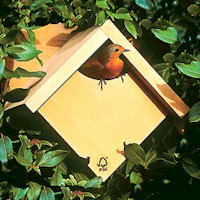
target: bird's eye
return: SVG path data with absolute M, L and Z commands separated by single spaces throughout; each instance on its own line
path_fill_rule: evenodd
M 118 52 L 120 50 L 117 48 L 113 50 L 116 52 Z

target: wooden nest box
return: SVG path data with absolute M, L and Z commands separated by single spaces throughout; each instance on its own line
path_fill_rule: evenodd
M 184 103 L 153 69 L 149 64 L 116 27 L 109 19 L 101 26 L 91 28 L 74 36 L 46 63 L 42 69 L 47 72 L 46 76 L 32 88 L 28 97 L 22 102 L 12 104 L 7 108 L 14 111 L 24 106 L 32 113 L 38 113 L 66 142 L 79 156 L 85 158 L 90 156 L 90 161 L 89 166 L 96 175 L 101 176 L 105 181 L 126 159 L 116 151 L 124 149 L 123 143 L 142 143 L 152 132 L 169 114 L 173 114 L 181 118 L 188 112 L 188 108 Z M 107 85 L 101 90 L 97 80 L 88 77 L 80 73 L 78 70 L 94 53 L 100 51 L 103 46 L 110 43 L 118 44 L 131 51 L 125 52 L 121 57 L 129 69 L 129 73 L 124 78 L 124 83 L 118 78 L 107 81 Z M 33 78 L 27 87 L 36 82 Z M 26 119 L 26 113 L 22 115 Z M 15 112 L 17 115 L 21 112 Z

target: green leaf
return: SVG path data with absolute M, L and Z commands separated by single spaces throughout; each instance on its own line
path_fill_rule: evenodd
M 161 156 L 156 158 L 151 162 L 149 163 L 148 168 L 151 171 L 156 171 L 158 173 L 163 173 L 165 169 L 166 170 L 175 166 L 177 162 L 176 161 L 173 154 L 167 153 L 164 152 Z
M 10 71 L 7 69 L 5 69 L 4 74 L 3 73 L 4 78 L 9 79 L 13 78 L 17 78 L 19 79 L 21 77 L 32 77 L 43 78 L 46 74 L 46 73 L 42 71 L 30 72 L 26 70 L 21 68 L 18 68 L 14 71 Z
M 29 167 L 30 167 L 33 161 L 33 156 L 31 151 L 28 147 L 29 145 L 29 141 L 26 135 L 19 135 L 19 140 L 20 138 L 21 145 L 20 147 L 17 155 L 14 155 L 14 156 L 18 163 L 22 165 L 22 166 Z
M 1 120 L 4 114 L 4 108 L 2 104 L 0 102 L 0 118 Z
M 172 44 L 176 42 L 177 40 L 177 36 L 178 34 L 175 28 L 173 27 L 168 27 L 167 30 L 164 30 L 152 28 L 151 30 L 152 32 L 157 38 L 166 43 Z
M 32 11 L 42 9 L 44 9 L 48 7 L 46 4 L 51 3 L 53 3 L 52 0 L 37 0 L 39 1 L 35 1 L 31 4 L 30 8 Z
M 65 185 L 64 182 L 63 177 L 60 171 L 58 170 L 57 169 L 51 178 L 49 178 L 51 186 L 64 186 Z
M 189 64 L 179 63 L 175 63 L 175 65 L 181 72 L 190 77 L 195 78 L 200 78 L 200 62 L 194 61 L 193 61 Z
M 73 173 L 73 175 L 75 178 L 77 182 L 79 182 L 83 180 L 85 180 L 89 181 L 89 179 L 85 174 L 81 173 Z
M 140 25 L 141 25 L 147 30 L 149 30 L 151 28 L 152 24 L 151 20 L 147 19 L 143 19 L 142 21 L 141 19 Z
M 127 159 L 126 166 L 126 173 L 124 174 L 129 174 L 132 170 L 134 166 L 134 163 L 133 163 L 128 160 Z
M 141 173 L 137 172 L 135 172 L 133 171 L 130 175 L 130 183 L 135 184 L 139 184 L 143 183 L 143 179 Z
M 139 165 L 144 163 L 145 161 L 145 152 L 143 148 L 139 145 L 135 143 L 127 145 L 126 144 L 124 148 L 125 150 L 125 154 L 127 159 L 136 165 Z
M 191 16 L 195 17 L 199 15 L 200 13 L 200 6 L 199 6 L 195 4 L 191 4 L 187 9 L 187 10 Z
M 170 77 L 171 77 L 170 66 L 170 64 L 168 63 L 160 63 L 156 65 L 155 64 L 154 68 L 162 77 L 166 82 L 168 82 Z
M 56 167 L 56 171 L 57 170 L 64 175 L 68 175 L 67 174 L 68 170 L 67 172 L 67 167 L 65 163 L 66 162 L 62 162 Z
M 53 190 L 52 189 L 48 187 L 44 187 L 44 189 L 43 189 L 39 198 L 39 200 L 55 200 L 55 196 Z
M 53 150 L 55 151 L 50 151 L 42 155 L 40 162 L 39 161 L 38 166 L 43 167 L 54 167 L 61 163 L 66 157 L 67 156 L 69 152 L 68 151 L 60 150 Z
M 151 0 L 135 0 L 135 3 L 140 7 L 146 10 L 151 10 L 154 6 L 154 5 Z
M 15 78 L 19 79 L 20 77 L 19 73 L 15 70 L 16 71 L 11 71 L 5 68 L 3 75 L 4 78 L 7 79 Z
M 30 163 L 30 160 L 21 156 L 15 155 L 14 156 L 14 157 L 19 164 L 26 167 L 30 167 L 32 163 L 31 161 Z
M 21 101 L 25 99 L 28 95 L 30 91 L 30 89 L 27 89 L 18 88 L 14 89 L 4 95 L 4 99 L 9 102 L 13 103 Z
M 128 20 L 132 21 L 132 18 L 130 14 L 128 13 L 113 13 L 112 11 L 112 16 L 115 18 L 120 20 L 121 19 Z
M 13 155 L 13 147 L 12 142 L 9 137 L 5 136 L 2 134 L 1 133 L 0 144 L 0 160 L 2 163 L 6 163 L 9 160 L 13 158 L 12 153 Z
M 95 199 L 97 198 L 92 194 L 93 193 L 88 192 L 84 192 L 83 195 L 85 197 L 89 197 Z
M 37 183 L 33 182 L 29 182 L 28 184 L 30 187 L 27 193 L 27 196 L 28 200 L 34 200 L 38 199 L 39 196 L 41 192 L 41 188 L 42 186 Z
M 0 58 L 0 81 L 3 76 L 4 70 L 5 69 L 4 60 Z
M 105 9 L 110 9 L 110 8 L 107 3 L 107 0 L 96 0 L 96 1 L 95 5 L 100 8 Z
M 182 165 L 185 171 L 192 177 L 200 180 L 200 169 L 198 165 L 199 164 L 197 164 L 191 160 L 192 159 L 186 157 L 186 159 L 185 157 L 182 161 Z
M 149 149 L 145 157 L 145 162 L 147 166 L 157 158 L 158 152 L 158 145 L 155 145 Z
M 175 60 L 176 58 L 174 54 L 170 53 L 166 53 L 163 57 L 163 60 L 168 63 L 172 64 Z
M 133 35 L 134 38 L 137 39 L 137 34 L 138 36 L 136 29 L 134 22 L 133 22 L 129 20 L 124 20 L 124 23 L 125 27 L 130 34 Z
M 42 71 L 30 72 L 26 70 L 21 68 L 17 68 L 15 71 L 19 74 L 20 77 L 32 77 L 43 78 L 46 74 L 47 73 Z
M 13 193 L 13 198 L 11 199 L 16 200 L 20 200 L 24 198 L 26 194 L 29 189 L 28 187 L 24 189 L 14 187 L 11 189 L 12 195 Z
M 9 57 L 10 57 L 18 61 L 27 61 L 32 60 L 32 59 L 37 57 L 41 52 L 42 54 L 42 51 L 36 49 L 34 44 L 33 44 L 29 42 L 21 42 L 21 44 L 18 44 L 7 48 L 7 53 L 8 51 Z
M 73 195 L 69 187 L 61 187 L 62 191 L 62 192 L 64 196 L 62 200 L 69 200 L 73 199 Z
M 192 106 L 192 107 L 189 112 L 189 120 L 191 123 L 195 122 L 199 122 L 200 120 L 200 101 L 198 102 Z
M 96 14 L 95 26 L 96 25 L 100 25 L 104 23 L 106 19 L 106 16 L 105 11 L 100 11 L 100 12 Z
M 103 181 L 101 177 L 96 177 L 92 179 L 87 182 L 87 185 L 86 183 L 84 187 L 85 189 L 92 188 L 100 188 Z

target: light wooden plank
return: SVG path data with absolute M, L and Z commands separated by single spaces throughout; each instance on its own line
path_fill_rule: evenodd
M 43 51 L 40 55 L 39 53 L 39 57 L 43 62 L 44 65 L 52 56 L 56 54 L 59 49 L 73 36 L 72 31 L 76 29 L 76 27 L 70 28 L 66 28 L 65 29 L 64 24 L 60 23 L 56 24 L 49 24 L 45 26 L 38 28 L 32 31 L 35 33 L 36 40 L 35 41 L 35 45 L 37 49 Z M 42 68 L 37 59 L 33 59 L 27 62 L 22 62 L 7 58 L 6 61 L 6 67 L 10 70 L 14 70 L 19 67 L 20 67 L 29 71 L 33 71 L 42 70 Z M 21 87 L 24 87 L 26 83 L 31 79 L 29 78 L 25 78 L 15 79 L 15 78 L 10 80 L 9 85 L 10 90 Z M 25 36 L 27 35 L 26 31 L 23 31 L 23 32 Z
M 102 92 L 98 85 L 98 81 L 87 77 L 77 72 L 39 109 L 39 112 L 45 119 L 77 153 L 80 156 L 85 158 L 89 156 L 90 160 L 89 166 L 94 172 L 105 180 L 120 166 L 125 159 L 121 154 L 117 153 L 117 149 L 123 150 L 123 142 L 130 143 L 134 142 L 141 143 L 160 123 L 165 117 L 165 116 L 152 102 L 127 74 L 124 78 L 126 82 L 122 83 L 120 78 L 107 81 L 107 84 Z M 108 164 L 107 171 L 99 171 L 99 167 L 97 165 L 101 157 L 107 158 Z
M 125 48 L 130 50 L 131 51 L 125 53 L 124 55 L 129 61 L 138 71 L 144 78 L 155 90 L 160 96 L 172 109 L 179 117 L 183 117 L 189 110 L 189 109 L 186 105 L 181 99 L 169 86 L 152 67 L 144 58 L 132 45 L 110 20 L 107 20 L 101 27 L 102 31 L 107 35 L 110 40 L 114 43 L 122 45 Z

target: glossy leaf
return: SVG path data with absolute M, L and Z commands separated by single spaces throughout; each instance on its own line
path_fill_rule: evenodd
M 134 163 L 133 163 L 128 160 L 127 159 L 126 166 L 126 173 L 124 174 L 129 174 L 132 170 L 134 166 Z
M 137 39 L 137 33 L 136 28 L 134 22 L 133 22 L 129 20 L 125 20 L 124 23 L 125 27 L 130 34 L 133 35 L 134 38 Z
M 171 27 L 168 27 L 167 30 L 155 29 L 154 28 L 150 30 L 152 31 L 152 32 L 157 38 L 166 43 L 172 44 L 176 42 L 177 40 L 177 36 L 178 34 L 175 28 Z
M 5 136 L 1 134 L 0 143 L 0 160 L 2 163 L 6 163 L 8 160 L 12 159 L 13 155 L 12 157 L 13 151 L 13 147 L 12 142 L 8 136 Z
M 156 65 L 155 64 L 154 68 L 162 77 L 167 83 L 171 75 L 170 70 L 170 64 L 168 63 L 160 63 Z
M 30 187 L 27 193 L 27 196 L 28 200 L 34 200 L 38 199 L 39 196 L 41 192 L 41 188 L 42 186 L 37 183 L 33 182 L 29 182 L 28 184 Z
M 142 25 L 145 29 L 149 30 L 151 28 L 152 24 L 151 20 L 147 19 L 143 19 L 140 23 L 140 25 Z
M 30 9 L 34 11 L 34 10 L 43 9 L 44 9 L 48 6 L 45 4 L 50 3 L 52 3 L 52 0 L 40 0 L 38 1 L 34 1 L 31 5 Z
M 29 42 L 21 42 L 21 44 L 18 44 L 7 48 L 7 53 L 8 51 L 9 57 L 10 57 L 18 61 L 27 61 L 32 60 L 32 59 L 37 57 L 41 52 L 42 54 L 42 51 L 36 49 L 34 45 L 35 44 L 33 44 Z
M 64 186 L 65 185 L 64 182 L 63 177 L 60 171 L 58 170 L 57 169 L 51 178 L 49 178 L 51 186 Z
M 60 163 L 65 159 L 69 152 L 62 150 L 53 150 L 55 151 L 50 151 L 42 155 L 40 162 L 39 161 L 38 166 L 43 167 L 54 167 L 58 165 Z
M 30 163 L 30 159 L 25 158 L 21 156 L 15 155 L 14 156 L 14 157 L 19 164 L 26 167 L 30 167 L 32 163 L 31 161 Z
M 43 78 L 46 74 L 46 72 L 40 71 L 31 72 L 21 68 L 17 68 L 15 71 L 19 74 L 20 77 L 32 77 Z
M 105 22 L 106 18 L 106 16 L 105 11 L 102 11 L 96 14 L 96 18 L 95 25 L 100 25 Z
M 200 6 L 195 4 L 191 4 L 187 9 L 187 10 L 191 16 L 195 17 L 199 15 L 200 13 Z
M 21 145 L 19 149 L 17 157 L 16 155 L 15 158 L 21 165 L 26 166 L 30 166 L 32 164 L 33 160 L 33 156 L 31 150 L 28 146 L 30 145 L 29 141 L 26 135 L 19 135 L 19 138 L 21 142 Z
M 130 14 L 128 13 L 112 13 L 112 16 L 116 19 L 121 19 L 128 20 L 132 21 L 132 18 Z
M 0 118 L 1 120 L 4 114 L 4 108 L 2 104 L 0 102 Z
M 26 194 L 29 189 L 28 187 L 24 189 L 15 187 L 14 186 L 11 190 L 13 197 L 12 199 L 15 200 L 20 200 L 24 198 Z
M 3 76 L 4 71 L 5 67 L 4 64 L 4 60 L 0 58 L 0 81 Z
M 89 181 L 89 179 L 85 174 L 81 173 L 73 173 L 73 175 L 77 181 L 78 182 L 79 182 L 83 180 Z
M 193 61 L 189 64 L 179 63 L 175 63 L 175 65 L 181 72 L 190 77 L 195 78 L 200 78 L 200 62 L 194 61 Z
M 175 60 L 176 58 L 174 54 L 170 53 L 166 53 L 163 57 L 163 60 L 168 63 L 172 64 Z
M 62 162 L 56 167 L 56 171 L 57 170 L 64 175 L 67 175 L 68 169 L 67 171 L 67 167 L 65 163 L 66 162 Z
M 73 195 L 69 187 L 61 187 L 62 191 L 62 192 L 64 196 L 62 200 L 69 200 L 73 199 Z
M 96 0 L 96 1 L 95 5 L 100 8 L 105 9 L 110 9 L 110 8 L 107 3 L 107 0 Z
M 200 180 L 200 169 L 198 165 L 189 158 L 184 158 L 182 161 L 182 165 L 185 171 L 192 177 Z
M 156 158 L 151 162 L 149 163 L 148 168 L 151 171 L 156 171 L 158 174 L 158 172 L 163 173 L 165 168 L 165 170 L 166 170 L 175 166 L 177 162 L 176 161 L 173 155 L 169 153 L 165 153 L 165 151 L 162 155 L 162 156 Z
M 92 179 L 87 182 L 87 184 L 85 184 L 84 188 L 87 188 L 85 189 L 90 188 L 100 188 L 103 181 L 101 177 L 96 177 Z
M 127 145 L 126 144 L 124 148 L 125 150 L 125 154 L 127 159 L 136 165 L 143 164 L 145 161 L 145 152 L 143 148 L 139 145 L 135 143 L 132 144 Z
M 189 120 L 191 123 L 195 122 L 199 122 L 200 120 L 200 101 L 198 102 L 192 106 L 192 107 L 189 112 Z
M 158 145 L 154 145 L 154 146 L 150 148 L 146 154 L 145 158 L 145 162 L 148 167 L 148 163 L 149 164 L 155 160 L 158 155 Z
M 154 5 L 151 0 L 135 0 L 135 3 L 142 8 L 146 10 L 151 10 L 154 6 Z
M 143 183 L 143 179 L 141 173 L 137 172 L 135 172 L 133 171 L 130 175 L 130 183 L 135 184 L 139 184 Z
M 55 196 L 53 190 L 52 189 L 48 187 L 44 187 L 44 188 L 41 192 L 39 199 L 40 200 L 55 200 Z
M 15 70 L 13 71 L 11 71 L 7 69 L 5 69 L 3 75 L 4 78 L 7 79 L 15 78 L 19 79 L 20 77 L 19 73 Z
M 4 99 L 9 102 L 13 103 L 21 101 L 25 99 L 28 95 L 30 91 L 30 89 L 27 89 L 18 88 L 14 89 L 4 95 Z
M 83 195 L 84 197 L 88 197 L 91 198 L 96 199 L 96 198 L 92 193 L 88 192 L 84 192 Z

